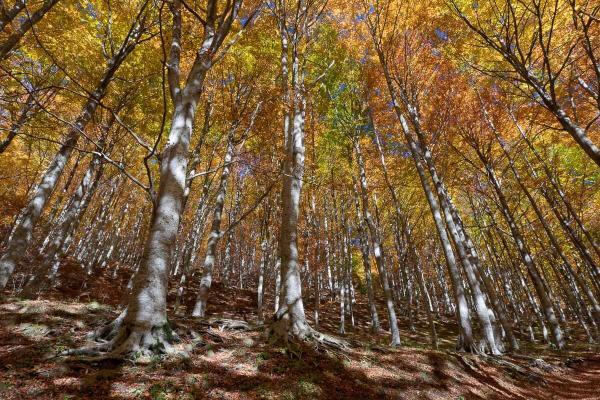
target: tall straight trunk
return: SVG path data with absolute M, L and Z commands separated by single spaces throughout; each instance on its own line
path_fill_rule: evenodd
M 524 240 L 520 230 L 516 224 L 512 213 L 509 208 L 508 204 L 494 170 L 490 162 L 484 154 L 477 148 L 475 148 L 477 154 L 484 166 L 489 180 L 495 192 L 500 203 L 500 210 L 508 225 L 522 260 L 532 281 L 541 303 L 541 307 L 545 317 L 551 328 L 553 344 L 559 349 L 563 348 L 565 344 L 562 331 L 558 322 L 552 302 L 547 292 L 543 281 Z
M 365 281 L 367 289 L 367 293 L 371 320 L 371 329 L 374 333 L 378 333 L 381 328 L 380 326 L 379 319 L 375 302 L 374 295 L 370 258 L 370 252 L 368 236 L 368 232 L 363 227 L 360 216 L 361 216 L 359 197 L 356 187 L 356 182 L 354 179 L 353 192 L 354 190 L 355 205 L 357 217 L 358 220 L 356 226 L 360 242 L 360 247 L 363 264 L 363 268 L 365 275 Z
M 24 255 L 32 238 L 33 231 L 62 173 L 81 134 L 91 119 L 97 107 L 106 94 L 109 85 L 117 71 L 129 53 L 133 50 L 142 31 L 141 29 L 133 29 L 115 55 L 108 61 L 104 72 L 95 89 L 87 99 L 82 110 L 67 134 L 61 146 L 45 172 L 31 199 L 22 212 L 22 217 L 15 229 L 13 235 L 6 248 L 4 254 L 0 259 L 0 289 L 5 287 L 16 265 Z
M 169 4 L 173 18 L 171 50 L 168 66 L 169 86 L 174 107 L 168 140 L 161 154 L 160 182 L 153 212 L 150 228 L 139 269 L 135 275 L 127 307 L 127 313 L 116 337 L 109 343 L 113 353 L 170 351 L 172 339 L 166 311 L 168 279 L 172 253 L 179 228 L 186 188 L 188 156 L 196 109 L 203 90 L 204 80 L 213 63 L 213 58 L 229 33 L 232 24 L 237 18 L 241 0 L 228 1 L 222 18 L 217 18 L 217 4 L 215 0 L 208 0 L 206 7 L 206 19 L 203 23 L 203 38 L 183 87 L 181 87 L 180 64 L 182 25 L 182 4 L 178 1 Z
M 458 348 L 472 350 L 474 346 L 471 322 L 463 284 L 460 275 L 450 240 L 448 237 L 444 223 L 442 219 L 439 204 L 432 191 L 428 181 L 414 141 L 412 139 L 410 130 L 404 114 L 401 109 L 391 75 L 388 68 L 384 53 L 381 49 L 377 49 L 378 57 L 383 70 L 390 97 L 397 117 L 399 121 L 405 138 L 409 146 L 410 152 L 428 201 L 445 256 L 449 273 L 453 283 L 455 301 L 457 308 L 457 315 L 459 330 Z
M 326 270 L 328 287 L 332 300 L 335 299 L 334 290 L 334 282 L 332 273 L 331 262 L 331 248 L 329 240 L 329 228 L 327 216 L 327 208 L 325 208 L 324 223 L 323 221 L 324 231 L 323 233 L 324 237 L 325 264 Z
M 474 270 L 475 270 L 472 260 L 467 253 L 466 244 L 459 232 L 459 228 L 455 222 L 451 211 L 452 203 L 450 198 L 438 173 L 431 156 L 430 150 L 426 147 L 421 134 L 417 133 L 420 142 L 419 147 L 422 158 L 424 159 L 437 192 L 438 197 L 445 219 L 447 229 L 458 253 L 470 287 L 472 292 L 476 312 L 486 341 L 492 354 L 499 356 L 500 352 L 495 342 L 494 329 L 490 320 L 490 311 L 487 306 L 484 295 L 482 291 Z M 415 131 L 419 133 L 419 127 L 415 126 Z M 416 126 L 419 122 L 413 122 Z
M 438 342 L 437 331 L 435 325 L 435 317 L 431 297 L 427 289 L 424 278 L 422 269 L 418 260 L 415 252 L 415 259 L 413 264 L 414 268 L 414 272 L 416 276 L 419 287 L 424 300 L 424 305 L 426 309 L 427 317 L 430 328 L 431 338 L 431 342 L 435 349 L 438 350 Z
M 509 114 L 521 136 L 524 140 L 528 147 L 534 155 L 538 162 L 542 167 L 550 183 L 566 207 L 570 216 L 576 221 L 577 225 L 592 246 L 596 254 L 600 257 L 600 247 L 595 241 L 575 210 L 572 204 L 560 186 L 555 176 L 550 169 L 544 159 L 533 145 L 531 141 L 511 112 Z M 556 209 L 557 205 L 556 202 L 552 201 L 551 207 Z M 536 175 L 534 169 L 528 163 L 533 174 Z M 597 277 L 600 278 L 600 272 Z
M 340 319 L 338 333 L 342 335 L 346 333 L 345 327 L 346 305 L 346 286 L 345 277 L 343 272 L 345 264 L 346 259 L 345 254 L 341 256 L 342 260 L 340 264 L 341 264 L 338 270 L 338 282 L 340 282 L 339 289 L 339 294 L 340 310 L 339 308 L 340 315 Z M 342 251 L 345 253 L 345 246 L 346 245 L 342 244 Z
M 287 325 L 285 329 L 289 333 L 298 338 L 304 338 L 310 336 L 311 330 L 306 320 L 302 297 L 301 282 L 299 270 L 297 233 L 300 199 L 304 169 L 304 114 L 305 100 L 302 94 L 298 57 L 294 57 L 293 66 L 294 86 L 293 115 L 286 141 L 286 156 L 284 162 L 284 172 L 282 194 L 281 221 L 279 243 L 279 251 L 281 259 L 281 270 L 283 297 L 283 301 L 275 315 L 275 320 L 285 320 Z
M 257 307 L 258 321 L 263 323 L 264 317 L 264 294 L 265 290 L 264 285 L 264 281 L 265 271 L 269 262 L 270 245 L 269 238 L 269 226 L 271 211 L 271 205 L 269 201 L 267 201 L 263 209 L 264 213 L 260 240 L 261 238 L 261 257 L 259 267 L 259 272 L 257 288 Z
M 267 239 L 261 242 L 261 257 L 259 267 L 259 271 L 257 287 L 257 318 L 260 324 L 264 321 L 264 295 L 265 291 L 264 284 L 264 279 L 266 266 L 268 263 L 268 249 L 269 251 Z
M 213 180 L 209 174 L 206 174 L 203 181 L 202 190 L 192 221 L 191 227 L 183 247 L 183 251 L 180 263 L 181 263 L 182 272 L 179 281 L 175 303 L 173 311 L 177 311 L 182 301 L 186 284 L 194 269 L 202 234 L 204 231 L 205 224 L 208 217 L 209 210 L 208 206 L 210 189 L 212 185 Z M 217 146 L 215 145 L 207 164 L 207 170 L 211 170 L 215 151 Z
M 233 130 L 228 136 L 226 153 L 223 162 L 224 166 L 221 175 L 214 206 L 212 223 L 207 245 L 199 291 L 194 308 L 192 312 L 192 316 L 201 318 L 205 317 L 209 291 L 212 283 L 212 274 L 214 266 L 217 246 L 221 236 L 221 223 L 227 188 L 227 183 L 231 170 L 231 162 L 233 158 L 234 149 L 233 136 Z
M 15 48 L 26 33 L 45 16 L 46 13 L 51 10 L 58 1 L 59 0 L 45 0 L 43 4 L 32 14 L 27 16 L 19 25 L 0 45 L 0 61 L 7 57 L 11 50 Z
M 187 156 L 192 129 L 196 102 L 193 98 L 187 98 L 177 105 L 174 112 L 167 146 L 163 151 L 160 178 L 160 185 L 147 239 L 140 267 L 133 279 L 131 293 L 122 327 L 115 341 L 117 353 L 142 350 L 156 346 L 166 346 L 169 331 L 166 310 L 166 304 L 168 273 L 171 255 L 179 226 L 186 183 Z
M 399 262 L 398 266 L 405 285 L 405 292 L 408 305 L 409 327 L 411 331 L 415 331 L 413 320 L 412 309 L 413 297 L 409 278 L 406 272 L 408 265 L 402 265 L 403 260 L 401 247 L 402 241 L 402 231 L 406 236 L 408 228 L 407 223 L 404 222 L 406 218 L 401 210 L 399 201 L 395 189 L 390 180 L 384 153 L 382 147 L 380 138 L 371 116 L 369 113 L 369 119 L 373 127 L 373 131 L 376 147 L 378 151 L 383 172 L 384 180 L 392 198 L 394 209 L 394 237 L 398 255 Z
M 300 209 L 300 202 L 304 172 L 305 150 L 305 112 L 306 108 L 305 87 L 305 72 L 300 57 L 301 46 L 300 42 L 302 35 L 306 38 L 310 35 L 307 27 L 311 5 L 298 3 L 298 20 L 293 22 L 293 26 L 289 26 L 287 12 L 279 8 L 278 25 L 281 42 L 282 98 L 284 105 L 284 145 L 283 178 L 281 196 L 281 223 L 279 233 L 279 254 L 281 261 L 281 301 L 274 317 L 275 322 L 272 326 L 272 335 L 286 338 L 290 335 L 300 339 L 310 338 L 314 332 L 307 322 L 302 297 L 300 269 L 298 257 L 298 221 Z M 288 68 L 288 57 L 291 61 L 291 72 Z
M 30 297 L 37 293 L 42 287 L 45 280 L 49 280 L 52 284 L 58 270 L 54 264 L 58 264 L 63 254 L 63 249 L 70 243 L 73 233 L 80 221 L 89 203 L 101 176 L 101 171 L 102 161 L 99 156 L 94 156 L 79 185 L 69 203 L 65 206 L 65 210 L 58 226 L 51 233 L 52 237 L 45 251 L 41 267 L 35 274 L 33 279 L 29 283 L 22 294 L 24 297 Z
M 223 284 L 225 287 L 229 286 L 229 276 L 232 271 L 232 258 L 231 253 L 232 241 L 232 237 L 235 230 L 228 230 L 225 240 L 226 240 L 223 260 L 222 277 Z M 228 213 L 228 217 L 229 223 L 235 220 L 240 210 L 241 204 L 240 198 L 241 190 L 241 185 L 237 185 L 235 192 L 233 205 L 232 210 Z
M 359 176 L 360 192 L 362 203 L 362 215 L 369 231 L 375 259 L 386 300 L 386 304 L 391 334 L 392 338 L 391 343 L 392 347 L 401 345 L 400 334 L 391 290 L 388 279 L 385 263 L 384 252 L 377 227 L 369 209 L 369 203 L 368 192 L 365 168 L 359 141 L 359 138 L 354 138 L 354 148 L 357 159 L 358 170 Z
M 314 289 L 313 291 L 314 299 L 313 320 L 315 329 L 319 329 L 320 323 L 321 291 L 321 272 L 320 268 L 322 261 L 321 243 L 322 237 L 316 211 L 316 201 L 314 193 L 311 194 L 310 211 L 308 221 L 310 228 L 310 233 L 317 239 L 314 244 L 312 253 L 309 252 L 307 247 L 307 261 L 310 253 L 313 257 L 314 262 L 315 260 L 313 271 L 306 271 L 313 277 L 314 285 Z M 313 161 L 315 158 L 314 153 L 313 155 Z
M 274 312 L 277 312 L 279 310 L 281 301 L 282 294 L 281 287 L 281 258 L 278 256 L 275 263 L 274 273 L 275 275 L 274 284 Z
M 573 279 L 575 279 L 581 290 L 586 293 L 593 309 L 593 312 L 596 323 L 600 323 L 600 305 L 586 283 L 579 277 L 575 273 L 572 265 L 566 256 L 553 231 L 547 222 L 534 197 L 524 183 L 511 155 L 508 151 L 505 145 L 498 135 L 494 130 L 497 139 L 509 164 L 509 166 L 520 188 L 525 194 L 553 247 L 556 253 L 561 260 L 566 270 Z

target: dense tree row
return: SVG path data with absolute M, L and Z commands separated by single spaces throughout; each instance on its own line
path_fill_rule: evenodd
M 356 296 L 367 297 L 371 330 L 389 330 L 391 346 L 402 345 L 402 329 L 426 320 L 432 345 L 438 347 L 437 328 L 454 320 L 459 350 L 498 354 L 519 349 L 520 340 L 542 340 L 560 350 L 583 333 L 591 343 L 600 340 L 600 232 L 598 182 L 600 175 L 600 7 L 591 2 L 556 0 L 462 2 L 457 0 L 431 2 L 302 0 L 244 1 L 137 0 L 128 2 L 59 0 L 0 2 L 1 128 L 0 161 L 3 240 L 0 262 L 0 285 L 6 292 L 37 298 L 58 285 L 65 264 L 76 262 L 90 282 L 100 275 L 130 275 L 119 318 L 95 333 L 99 344 L 80 353 L 170 352 L 174 343 L 167 313 L 185 313 L 197 318 L 206 318 L 213 281 L 256 291 L 258 321 L 268 323 L 271 336 L 285 340 L 310 340 L 330 346 L 344 346 L 346 342 L 320 332 L 320 307 L 339 306 L 339 335 L 357 326 Z

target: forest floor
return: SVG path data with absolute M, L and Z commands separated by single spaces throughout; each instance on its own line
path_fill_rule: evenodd
M 403 347 L 396 349 L 386 346 L 390 336 L 385 331 L 375 336 L 368 331 L 368 313 L 361 295 L 355 308 L 357 326 L 344 336 L 352 345 L 344 353 L 326 353 L 307 346 L 292 358 L 284 347 L 268 343 L 263 328 L 256 326 L 255 295 L 251 290 L 227 289 L 216 283 L 208 310 L 210 317 L 246 320 L 253 329 L 245 331 L 232 331 L 209 327 L 179 314 L 170 313 L 171 323 L 189 352 L 189 357 L 147 359 L 134 361 L 92 361 L 74 357 L 56 357 L 60 352 L 87 344 L 86 334 L 118 316 L 118 303 L 126 279 L 101 277 L 91 286 L 82 288 L 81 281 L 63 276 L 62 282 L 70 282 L 45 296 L 46 300 L 25 300 L 12 297 L 6 292 L 0 306 L 0 399 L 315 399 L 600 399 L 600 354 L 597 347 L 583 346 L 556 353 L 539 344 L 531 345 L 521 340 L 523 349 L 519 355 L 506 355 L 499 359 L 453 352 L 456 326 L 439 320 L 440 351 L 428 349 L 428 325 L 417 324 L 415 332 L 408 331 L 405 319 L 401 318 Z M 320 330 L 332 334 L 337 333 L 339 304 L 323 302 L 321 319 Z M 384 308 L 380 306 L 380 318 L 385 322 Z M 313 314 L 307 300 L 308 314 Z M 533 357 L 545 362 L 535 362 Z

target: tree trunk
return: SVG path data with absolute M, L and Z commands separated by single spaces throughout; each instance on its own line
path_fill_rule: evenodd
M 433 182 L 436 189 L 441 208 L 445 217 L 446 227 L 454 243 L 458 253 L 470 287 L 474 298 L 475 308 L 486 341 L 492 354 L 499 356 L 500 352 L 495 342 L 494 329 L 490 320 L 490 312 L 488 308 L 478 280 L 475 274 L 473 265 L 471 259 L 467 253 L 466 244 L 459 233 L 459 228 L 455 222 L 451 211 L 452 203 L 441 179 L 438 175 L 429 150 L 425 145 L 421 135 L 417 132 L 420 142 L 420 148 L 421 154 L 427 165 Z M 415 131 L 419 132 L 418 127 L 415 127 Z
M 0 45 L 0 60 L 4 60 L 13 48 L 15 48 L 25 34 L 36 24 L 41 20 L 44 16 L 59 0 L 45 0 L 38 10 L 37 10 L 32 14 L 27 16 L 27 17 Z
M 471 322 L 468 307 L 460 274 L 456 264 L 456 259 L 441 216 L 439 204 L 434 195 L 426 178 L 423 166 L 419 158 L 419 153 L 411 137 L 411 133 L 407 122 L 401 109 L 383 51 L 378 48 L 377 51 L 379 60 L 383 70 L 390 97 L 397 117 L 400 123 L 404 136 L 408 143 L 412 158 L 416 168 L 430 207 L 436 227 L 446 259 L 450 276 L 453 282 L 459 329 L 459 340 L 458 347 L 463 350 L 466 349 L 470 350 L 474 349 Z
M 369 230 L 372 245 L 376 263 L 386 299 L 390 329 L 392 338 L 391 343 L 392 346 L 401 346 L 400 335 L 394 304 L 385 266 L 384 250 L 382 246 L 377 228 L 369 209 L 368 191 L 365 168 L 360 147 L 359 138 L 354 138 L 354 148 L 356 155 L 359 175 L 360 191 L 362 202 L 362 212 L 363 218 Z
M 363 268 L 365 273 L 365 277 L 371 322 L 371 329 L 374 333 L 378 333 L 381 328 L 380 326 L 379 319 L 375 302 L 372 280 L 372 276 L 370 258 L 370 253 L 368 236 L 368 232 L 365 231 L 361 222 L 361 215 L 358 191 L 356 188 L 356 182 L 354 178 L 354 183 L 353 187 L 355 202 L 356 212 L 358 220 L 356 226 L 360 242 L 360 247 L 363 264 Z
M 16 265 L 24 255 L 32 238 L 33 231 L 62 173 L 81 134 L 91 119 L 98 105 L 105 95 L 108 87 L 118 69 L 126 57 L 133 49 L 133 44 L 129 43 L 132 37 L 128 37 L 118 52 L 108 63 L 103 75 L 94 91 L 87 100 L 80 114 L 67 134 L 65 140 L 44 174 L 30 201 L 22 212 L 22 217 L 15 229 L 12 238 L 8 243 L 4 254 L 0 260 L 0 289 L 5 287 Z
M 213 212 L 213 218 L 206 250 L 206 254 L 203 266 L 203 274 L 200 281 L 200 286 L 197 298 L 192 312 L 192 316 L 201 318 L 205 317 L 208 295 L 212 281 L 212 274 L 214 266 L 216 253 L 216 248 L 221 236 L 221 230 L 220 230 L 225 199 L 227 188 L 227 183 L 231 170 L 231 162 L 233 158 L 234 149 L 233 136 L 233 130 L 228 136 L 226 153 L 223 161 L 224 166 L 221 175 L 214 207 Z
M 526 267 L 541 302 L 542 310 L 551 328 L 552 334 L 552 340 L 554 344 L 558 349 L 562 349 L 565 344 L 562 332 L 555 314 L 551 299 L 550 299 L 538 270 L 519 230 L 509 209 L 507 201 L 503 193 L 492 166 L 489 161 L 478 148 L 475 148 L 478 156 L 484 165 L 488 178 L 494 189 L 500 203 L 500 210 L 506 221 L 513 236 L 516 245 L 522 260 Z

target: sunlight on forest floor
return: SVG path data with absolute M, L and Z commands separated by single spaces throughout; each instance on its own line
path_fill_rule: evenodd
M 348 335 L 353 345 L 345 355 L 337 355 L 315 352 L 313 348 L 303 348 L 300 359 L 290 358 L 285 349 L 267 344 L 261 329 L 244 332 L 221 331 L 210 327 L 210 335 L 201 335 L 201 340 L 191 338 L 188 328 L 198 323 L 178 316 L 171 321 L 182 338 L 183 344 L 192 350 L 189 358 L 170 359 L 152 358 L 143 362 L 89 361 L 54 356 L 60 352 L 86 343 L 86 333 L 117 316 L 116 309 L 95 302 L 31 301 L 8 299 L 0 308 L 3 317 L 0 331 L 0 399 L 310 399 L 372 399 L 389 398 L 458 399 L 531 398 L 590 399 L 597 398 L 597 388 L 600 383 L 600 356 L 585 351 L 543 356 L 553 369 L 545 371 L 508 356 L 504 358 L 542 377 L 542 381 L 520 376 L 477 357 L 446 351 L 427 350 L 405 335 L 405 347 L 396 350 L 368 339 L 368 335 L 358 332 Z M 236 296 L 225 296 L 237 303 L 250 302 L 252 291 L 236 291 Z M 247 316 L 244 310 L 237 316 L 221 304 L 225 316 L 241 318 Z M 452 332 L 442 332 L 447 342 L 452 343 Z

